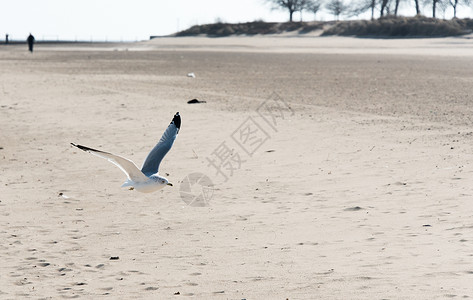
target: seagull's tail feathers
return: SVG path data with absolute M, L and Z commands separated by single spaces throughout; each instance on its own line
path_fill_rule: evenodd
M 133 186 L 133 184 L 130 180 L 126 180 L 128 181 L 125 181 L 121 187 L 126 187 Z

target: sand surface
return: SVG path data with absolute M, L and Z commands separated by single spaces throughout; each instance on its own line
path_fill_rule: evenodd
M 98 299 L 460 299 L 473 297 L 473 110 L 473 40 L 463 38 L 392 40 L 373 40 L 346 38 L 239 37 L 220 39 L 194 38 L 164 38 L 136 44 L 70 45 L 38 45 L 35 54 L 26 53 L 26 46 L 0 46 L 0 299 L 50 299 L 67 298 Z M 74 142 L 129 157 L 140 167 L 149 150 L 153 147 L 177 110 L 182 116 L 182 130 L 159 170 L 175 185 L 150 195 L 119 188 L 126 176 L 109 162 L 69 146 Z M 189 195 L 198 195 L 203 191 L 198 183 L 187 189 L 187 177 L 193 173 L 205 175 L 214 185 L 188 206 Z M 207 102 L 203 104 L 186 104 L 193 97 Z

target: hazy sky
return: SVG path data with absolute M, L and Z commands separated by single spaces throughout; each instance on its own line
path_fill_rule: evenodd
M 126 0 L 5 0 L 0 2 L 0 39 L 4 38 L 4 33 L 9 33 L 11 38 L 24 39 L 31 31 L 38 40 L 44 38 L 76 39 L 106 39 L 125 40 L 148 39 L 150 35 L 164 35 L 186 29 L 191 26 L 197 24 L 213 23 L 218 18 L 227 22 L 242 22 L 263 19 L 267 21 L 285 21 L 287 17 L 284 11 L 272 11 L 269 6 L 263 0 Z
M 285 11 L 271 10 L 270 6 L 263 0 L 117 0 L 2 0 L 0 4 L 0 39 L 4 39 L 6 33 L 10 34 L 10 39 L 25 39 L 29 32 L 33 33 L 37 39 L 124 40 L 139 40 L 148 39 L 150 35 L 163 35 L 170 34 L 197 24 L 212 23 L 219 19 L 225 22 L 243 22 L 261 19 L 267 21 L 286 21 L 289 17 Z M 458 12 L 459 17 L 471 15 L 471 9 L 463 9 Z M 305 13 L 304 20 L 312 20 L 313 16 Z M 331 16 L 326 15 L 318 17 L 329 21 Z M 430 13 L 430 9 L 426 9 L 425 14 Z M 295 15 L 295 19 L 299 19 L 299 15 Z

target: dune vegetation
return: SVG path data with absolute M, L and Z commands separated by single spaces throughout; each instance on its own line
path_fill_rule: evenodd
M 339 21 L 319 22 L 291 22 L 279 23 L 258 21 L 243 23 L 218 23 L 193 26 L 185 30 L 174 34 L 176 36 L 197 36 L 220 37 L 236 35 L 261 35 L 291 33 L 302 34 L 316 33 L 325 36 L 333 35 L 344 36 L 371 37 L 431 37 L 454 36 L 468 34 L 473 31 L 473 19 L 458 19 L 446 20 L 421 16 L 411 17 L 397 17 L 389 16 L 372 20 Z

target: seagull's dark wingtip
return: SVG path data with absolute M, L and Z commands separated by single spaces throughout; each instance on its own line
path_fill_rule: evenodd
M 71 145 L 81 150 L 85 151 L 89 150 L 89 148 L 84 146 L 73 143 L 70 143 Z
M 175 123 L 174 124 L 178 129 L 180 129 L 181 123 L 181 119 L 179 113 L 180 112 L 176 112 L 176 114 L 175 114 L 171 123 Z
M 70 144 L 75 147 L 81 150 L 85 151 L 84 147 L 82 146 L 71 142 Z
M 103 151 L 102 151 L 91 148 L 84 146 L 72 143 L 70 144 L 75 147 L 76 147 L 81 150 L 87 152 L 94 151 L 92 152 L 97 152 L 108 153 Z

